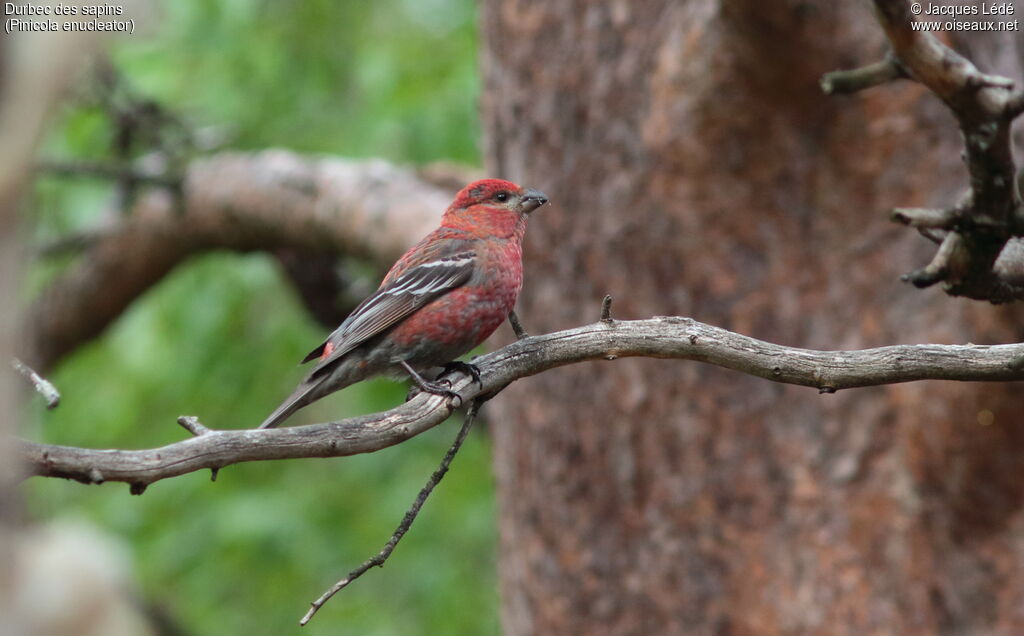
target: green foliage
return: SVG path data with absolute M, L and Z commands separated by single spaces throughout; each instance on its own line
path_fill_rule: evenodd
M 133 74 L 142 89 L 166 103 L 178 103 L 188 111 L 204 113 L 206 122 L 230 126 L 236 134 L 236 145 L 247 149 L 282 145 L 299 151 L 336 153 L 348 156 L 379 156 L 395 160 L 419 162 L 441 158 L 472 162 L 477 159 L 475 6 L 466 0 L 398 0 L 338 2 L 334 0 L 252 0 L 244 1 L 199 0 L 163 4 L 167 23 L 150 42 L 141 37 L 118 56 L 119 65 Z
M 380 156 L 408 162 L 448 159 L 477 162 L 475 5 L 469 0 L 353 2 L 261 0 L 165 2 L 149 33 L 123 38 L 114 49 L 114 61 L 136 88 L 196 124 L 229 131 L 232 147 L 255 149 L 274 146 L 349 156 Z M 204 472 L 153 484 L 141 497 L 132 497 L 124 485 L 87 486 L 56 480 L 31 479 L 25 487 L 29 512 L 39 521 L 65 515 L 85 517 L 129 543 L 145 593 L 194 633 L 292 633 L 311 599 L 381 547 L 457 432 L 454 421 L 397 447 L 367 456 L 249 464 L 224 468 L 214 484 Z M 187 434 L 173 422 L 179 414 L 195 414 L 213 428 L 249 427 L 259 422 L 293 387 L 304 371 L 295 362 L 325 334 L 306 316 L 273 261 L 261 256 L 210 254 L 186 264 L 134 304 L 104 336 L 79 350 L 50 375 L 64 394 L 61 408 L 46 414 L 36 399 L 26 405 L 27 436 L 49 442 L 94 447 L 143 448 L 179 441 Z M 488 439 L 476 430 L 385 569 L 372 571 L 329 603 L 306 629 L 310 634 L 491 633 L 497 631 L 494 549 L 495 515 Z M 45 180 L 35 192 L 36 241 L 95 225 L 112 192 L 106 184 Z M 67 108 L 45 146 L 45 156 L 101 159 L 110 145 L 110 129 L 96 108 Z M 295 422 L 319 421 L 387 408 L 402 401 L 406 387 L 378 380 L 348 389 L 296 415 Z M 70 260 L 42 265 L 30 274 L 30 294 Z

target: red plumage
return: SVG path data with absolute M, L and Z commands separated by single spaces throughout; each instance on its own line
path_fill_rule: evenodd
M 262 423 L 260 428 L 275 427 L 298 409 L 334 391 L 379 373 L 413 373 L 415 381 L 429 390 L 436 389 L 417 375 L 421 371 L 449 363 L 482 343 L 510 314 L 522 285 L 521 247 L 529 213 L 547 202 L 545 195 L 501 179 L 484 179 L 464 187 L 444 213 L 441 226 L 404 254 L 388 272 L 377 291 L 367 299 L 318 347 L 307 355 L 304 362 L 319 358 L 317 364 L 289 398 Z

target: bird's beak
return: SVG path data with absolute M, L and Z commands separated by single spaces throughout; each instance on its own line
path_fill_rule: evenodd
M 525 191 L 520 203 L 521 211 L 528 214 L 547 203 L 549 198 L 543 193 L 534 189 L 529 189 Z

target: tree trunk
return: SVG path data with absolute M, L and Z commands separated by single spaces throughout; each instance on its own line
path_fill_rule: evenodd
M 890 206 L 951 206 L 966 184 L 957 125 L 941 103 L 917 84 L 901 81 L 846 98 L 825 97 L 817 85 L 821 73 L 880 60 L 887 48 L 867 3 L 802 0 L 584 1 L 488 0 L 483 11 L 484 121 L 490 172 L 546 191 L 555 204 L 535 215 L 528 235 L 526 283 L 519 310 L 527 329 L 539 333 L 595 320 L 605 292 L 614 296 L 613 318 L 680 314 L 784 345 L 841 349 L 919 342 L 1010 342 L 1022 339 L 1023 312 L 912 289 L 898 275 L 928 263 L 935 246 L 886 219 Z M 927 383 L 821 394 L 695 364 L 645 359 L 569 367 L 514 385 L 492 407 L 500 506 L 503 621 L 507 634 L 831 633 L 974 634 L 1024 632 L 1024 432 L 1020 386 Z M 954 39 L 952 43 L 985 70 L 1022 78 L 1018 33 Z

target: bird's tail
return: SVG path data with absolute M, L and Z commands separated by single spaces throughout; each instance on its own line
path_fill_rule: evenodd
M 299 385 L 293 393 L 262 422 L 258 428 L 263 429 L 273 428 L 277 426 L 298 410 L 316 400 L 319 396 L 317 390 L 325 380 L 322 376 L 317 378 L 310 378 Z

